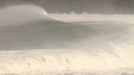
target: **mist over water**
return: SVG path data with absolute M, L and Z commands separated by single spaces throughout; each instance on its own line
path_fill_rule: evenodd
M 127 74 L 133 74 L 134 64 L 134 38 L 133 40 L 134 34 L 134 27 L 132 23 L 127 23 L 130 21 L 128 20 L 125 22 L 120 22 L 126 20 L 126 17 L 117 15 L 118 19 L 116 19 L 116 23 L 119 19 L 124 19 L 118 22 L 118 24 L 114 23 L 115 21 L 114 17 L 111 17 L 111 15 L 99 15 L 85 14 L 95 18 L 90 18 L 84 19 L 86 18 L 78 15 L 80 14 L 75 14 L 78 18 L 74 21 L 78 23 L 73 23 L 65 18 L 68 16 L 68 18 L 73 18 L 75 15 L 69 14 L 72 16 L 65 15 L 58 14 L 58 16 L 54 14 L 48 14 L 45 10 L 38 6 L 32 5 L 17 5 L 15 6 L 6 7 L 0 9 L 0 66 L 0 74 L 7 75 L 5 74 L 28 75 L 35 75 L 48 74 L 46 75 L 64 74 L 69 73 L 67 74 L 81 75 L 86 74 L 105 75 L 103 74 L 110 75 L 117 75 L 122 74 L 120 75 Z M 129 15 L 127 17 L 128 19 L 133 18 L 133 16 Z M 103 18 L 103 21 L 97 18 Z M 104 18 L 107 22 L 105 24 Z M 85 21 L 82 20 L 87 20 L 85 25 Z M 68 19 L 71 20 L 75 19 Z M 94 20 L 97 19 L 97 23 L 96 20 Z

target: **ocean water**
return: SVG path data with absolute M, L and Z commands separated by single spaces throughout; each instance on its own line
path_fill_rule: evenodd
M 16 5 L 14 6 L 5 7 L 0 9 L 0 43 L 0 75 L 133 75 L 134 73 L 134 38 L 133 40 L 134 34 L 134 28 L 132 19 L 134 18 L 133 15 L 120 15 L 114 14 L 116 15 L 88 14 L 51 14 L 47 13 L 44 9 L 38 6 L 32 5 Z

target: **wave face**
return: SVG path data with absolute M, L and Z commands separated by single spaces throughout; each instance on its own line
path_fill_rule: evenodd
M 44 22 L 33 23 L 35 24 L 21 26 L 5 27 L 1 27 L 0 30 L 0 49 L 3 50 L 12 50 L 12 49 L 16 50 L 25 49 L 25 50 L 30 49 L 78 49 L 82 48 L 86 49 L 91 48 L 97 45 L 97 46 L 101 46 L 103 42 L 104 43 L 110 42 L 113 43 L 118 43 L 127 41 L 131 41 L 133 35 L 132 32 L 132 27 L 134 26 L 128 25 L 91 25 L 93 24 L 87 25 L 78 25 L 65 23 L 54 21 L 49 22 L 43 21 Z
M 37 6 L 31 5 L 16 5 L 18 6 L 13 6 L 4 8 L 0 10 L 0 12 L 5 15 L 3 15 L 2 19 L 0 16 L 1 25 L 0 30 L 0 74 L 5 75 L 41 75 L 45 74 L 49 75 L 49 74 L 53 75 L 57 74 L 57 75 L 61 74 L 65 75 L 69 74 L 80 75 L 86 74 L 85 75 L 89 74 L 102 75 L 106 74 L 117 75 L 122 74 L 120 75 L 134 74 L 133 72 L 134 66 L 134 50 L 134 38 L 133 40 L 134 34 L 134 26 L 131 24 L 124 23 L 114 24 L 110 22 L 112 21 L 105 23 L 101 23 L 94 21 L 94 23 L 90 23 L 90 20 L 87 24 L 75 23 L 67 23 L 54 20 L 49 17 L 48 16 L 45 10 Z M 8 14 L 13 17 L 13 20 L 8 16 L 3 16 Z M 9 13 L 9 11 L 13 11 L 15 13 L 9 14 Z M 10 22 L 6 22 L 7 19 Z M 24 11 L 23 13 L 21 12 Z

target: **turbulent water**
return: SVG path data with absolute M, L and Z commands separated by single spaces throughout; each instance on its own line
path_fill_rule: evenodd
M 111 18 L 111 15 L 96 15 L 86 14 L 87 17 L 96 17 L 94 18 L 85 18 L 85 14 L 80 15 L 74 14 L 69 15 L 68 19 L 66 19 L 68 15 L 66 13 L 66 17 L 62 15 L 58 14 L 58 16 L 53 14 L 48 14 L 45 10 L 40 7 L 33 5 L 18 5 L 14 6 L 6 7 L 0 9 L 0 66 L 0 75 L 57 75 L 117 75 L 119 74 L 124 75 L 128 75 L 133 74 L 134 68 L 134 38 L 133 40 L 134 34 L 134 28 L 132 20 L 130 21 L 131 15 L 124 15 L 125 17 L 118 15 L 117 14 L 115 18 L 119 17 L 115 21 L 114 17 Z M 126 16 L 130 18 L 126 20 Z M 101 17 L 103 20 L 97 19 Z M 76 16 L 76 19 L 71 19 Z M 118 21 L 119 18 L 123 20 Z

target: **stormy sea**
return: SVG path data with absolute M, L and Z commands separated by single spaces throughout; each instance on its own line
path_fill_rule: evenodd
M 32 5 L 14 5 L 0 8 L 0 75 L 134 75 L 134 25 L 133 19 L 134 21 L 134 15 L 129 15 L 115 14 L 111 15 L 105 14 L 92 14 L 84 13 L 80 14 L 72 13 L 69 14 L 65 13 L 64 14 L 48 13 L 42 8 L 38 6 L 30 4 Z

